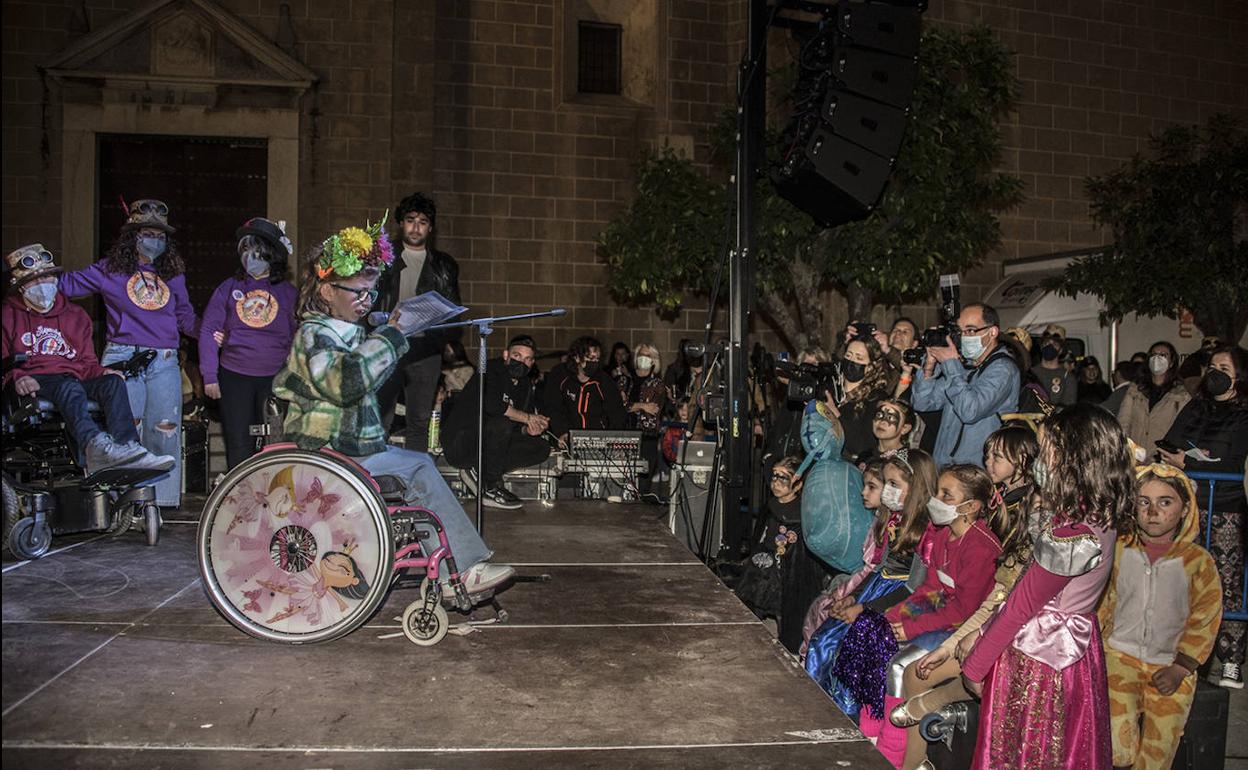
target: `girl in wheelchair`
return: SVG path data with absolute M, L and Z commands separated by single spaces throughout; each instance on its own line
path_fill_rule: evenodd
M 388 322 L 368 334 L 362 324 L 377 297 L 376 282 L 393 257 L 383 230 L 373 234 L 359 228 L 348 228 L 326 240 L 312 255 L 301 286 L 298 328 L 286 364 L 274 379 L 274 394 L 290 404 L 285 423 L 286 439 L 309 451 L 328 447 L 357 461 L 372 477 L 395 476 L 404 483 L 406 504 L 427 508 L 437 513 L 469 596 L 494 590 L 514 575 L 512 567 L 487 563 L 492 554 L 427 454 L 387 445 L 375 392 L 387 379 L 408 347 L 407 334 L 415 332 L 415 323 L 395 310 Z M 427 554 L 438 548 L 438 540 L 430 535 L 423 538 Z

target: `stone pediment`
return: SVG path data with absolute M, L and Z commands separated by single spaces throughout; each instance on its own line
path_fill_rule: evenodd
M 210 0 L 159 0 L 83 37 L 46 62 L 41 69 L 55 80 L 68 85 L 92 85 L 111 89 L 177 92 L 218 92 L 223 87 L 237 91 L 237 87 L 302 94 L 319 78 L 312 70 L 236 16 Z

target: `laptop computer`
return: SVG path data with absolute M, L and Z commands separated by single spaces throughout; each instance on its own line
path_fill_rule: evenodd
M 699 441 L 686 439 L 681 441 L 678 447 L 676 455 L 676 464 L 688 467 L 711 467 L 714 459 L 716 445 L 716 441 Z

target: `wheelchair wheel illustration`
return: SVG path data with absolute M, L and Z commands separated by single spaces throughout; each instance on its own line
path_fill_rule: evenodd
M 334 454 L 282 447 L 266 450 L 236 467 L 214 490 L 207 501 L 197 535 L 200 572 L 209 599 L 227 620 L 246 633 L 265 640 L 296 644 L 328 641 L 345 635 L 366 622 L 384 600 L 390 585 L 394 560 L 394 541 L 388 511 L 367 474 L 352 462 Z

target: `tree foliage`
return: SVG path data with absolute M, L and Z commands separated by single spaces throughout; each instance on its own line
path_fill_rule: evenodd
M 1248 210 L 1248 134 L 1239 120 L 1219 114 L 1202 127 L 1174 126 L 1152 139 L 1150 157 L 1139 154 L 1112 172 L 1085 181 L 1094 221 L 1111 229 L 1115 246 L 1104 253 L 1074 262 L 1064 273 L 1058 286 L 1064 294 L 1091 293 L 1104 301 L 1103 321 L 1118 320 L 1128 313 L 1176 318 L 1183 307 L 1189 309 L 1201 330 L 1230 341 L 1239 340 L 1248 324 L 1248 244 L 1244 228 Z
M 820 291 L 833 286 L 850 294 L 852 312 L 868 312 L 876 299 L 899 302 L 932 295 L 939 273 L 968 269 L 1001 242 L 997 213 L 1020 202 L 1022 185 L 1017 177 L 992 171 L 1002 149 L 998 123 L 1014 106 L 1019 90 L 1009 54 L 986 27 L 963 31 L 929 27 L 924 31 L 911 116 L 890 184 L 881 203 L 868 219 L 825 230 L 777 194 L 767 180 L 758 181 L 755 286 L 761 308 L 794 345 L 820 341 L 825 329 Z M 637 170 L 637 188 L 632 205 L 611 222 L 600 237 L 600 253 L 608 264 L 610 288 L 617 300 L 636 305 L 653 303 L 662 315 L 674 315 L 690 295 L 703 294 L 712 282 L 731 227 L 730 188 L 710 179 L 690 160 L 663 149 L 644 157 Z M 779 147 L 779 132 L 767 131 L 768 153 L 772 160 L 787 147 Z M 731 152 L 716 152 L 717 160 L 731 162 Z

